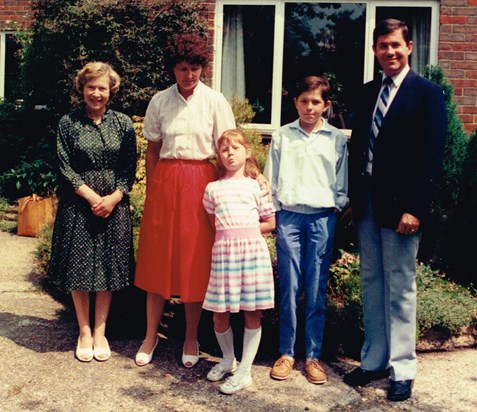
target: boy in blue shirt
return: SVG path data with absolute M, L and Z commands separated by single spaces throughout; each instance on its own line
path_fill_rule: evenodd
M 280 287 L 280 340 L 279 349 L 281 356 L 275 363 L 271 371 L 271 377 L 280 380 L 288 379 L 293 368 L 297 320 L 297 306 L 301 291 L 305 292 L 306 306 L 305 325 L 306 373 L 310 383 L 321 384 L 327 382 L 327 374 L 320 360 L 324 327 L 327 283 L 332 255 L 337 212 L 341 212 L 348 205 L 348 179 L 347 138 L 336 128 L 330 125 L 323 116 L 330 106 L 330 84 L 325 77 L 309 76 L 299 82 L 294 100 L 299 119 L 278 129 L 273 135 L 264 174 L 271 184 L 274 205 L 276 209 L 278 270 Z

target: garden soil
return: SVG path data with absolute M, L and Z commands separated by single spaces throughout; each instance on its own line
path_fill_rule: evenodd
M 132 293 L 129 299 L 119 297 L 119 304 L 113 305 L 111 314 L 112 324 L 108 334 L 113 356 L 106 362 L 81 363 L 74 358 L 73 350 L 76 344 L 77 334 L 74 312 L 70 301 L 44 288 L 44 281 L 36 271 L 34 253 L 39 241 L 35 238 L 21 237 L 0 231 L 0 411 L 92 411 L 314 411 L 477 411 L 477 349 L 465 349 L 449 352 L 419 353 L 419 369 L 412 400 L 393 404 L 386 400 L 387 380 L 377 382 L 365 388 L 352 389 L 342 383 L 342 375 L 358 364 L 355 360 L 342 358 L 326 360 L 329 381 L 324 385 L 313 385 L 307 382 L 302 361 L 298 361 L 290 380 L 280 382 L 269 379 L 269 373 L 276 351 L 262 345 L 253 370 L 254 385 L 240 393 L 230 396 L 220 394 L 218 390 L 219 383 L 210 383 L 205 379 L 208 369 L 218 361 L 219 352 L 215 340 L 202 338 L 212 334 L 201 325 L 201 360 L 195 368 L 188 370 L 180 365 L 181 337 L 171 331 L 163 334 L 152 363 L 143 367 L 136 367 L 133 358 L 140 344 L 144 325 L 143 318 L 136 322 L 125 314 L 134 314 L 133 306 L 142 300 Z

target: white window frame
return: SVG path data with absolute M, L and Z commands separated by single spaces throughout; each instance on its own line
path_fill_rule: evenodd
M 6 52 L 6 38 L 7 32 L 0 32 L 0 100 L 4 99 L 5 97 L 5 82 Z
M 372 52 L 372 33 L 376 23 L 376 7 L 429 7 L 431 11 L 431 28 L 429 49 L 430 53 L 430 64 L 434 65 L 438 64 L 439 16 L 439 0 L 417 0 L 413 1 L 391 0 L 340 0 L 328 0 L 322 1 L 308 0 L 216 0 L 216 6 L 214 36 L 214 73 L 212 81 L 212 87 L 220 91 L 221 80 L 224 6 L 245 5 L 275 6 L 274 42 L 271 114 L 271 122 L 267 124 L 260 124 L 254 123 L 250 126 L 264 133 L 269 133 L 280 127 L 281 101 L 281 81 L 283 74 L 283 46 L 285 27 L 285 3 L 300 3 L 304 2 L 315 3 L 366 3 L 365 45 L 364 50 L 364 70 L 363 83 L 372 80 L 374 75 L 374 56 Z

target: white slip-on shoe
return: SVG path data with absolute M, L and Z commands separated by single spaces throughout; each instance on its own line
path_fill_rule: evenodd
M 135 363 L 139 366 L 144 366 L 150 363 L 152 360 L 154 352 L 158 344 L 159 340 L 157 337 L 155 345 L 150 353 L 143 352 L 141 351 L 142 345 L 135 357 Z
M 248 387 L 252 384 L 252 378 L 249 374 L 248 376 L 235 375 L 228 378 L 219 388 L 222 393 L 230 395 L 235 393 Z
M 231 366 L 227 365 L 225 365 L 221 362 L 217 364 L 213 367 L 211 369 L 207 375 L 207 380 L 214 382 L 216 382 L 222 380 L 227 374 L 234 373 L 237 369 L 237 364 L 235 358 Z

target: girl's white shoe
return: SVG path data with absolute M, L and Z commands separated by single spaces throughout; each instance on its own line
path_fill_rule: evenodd
M 219 389 L 221 393 L 228 394 L 233 394 L 239 391 L 248 387 L 252 384 L 252 377 L 249 375 L 244 375 L 237 374 L 231 377 L 230 377 L 221 385 Z
M 211 369 L 207 375 L 207 379 L 210 381 L 215 382 L 222 380 L 226 375 L 230 373 L 234 373 L 237 369 L 237 364 L 235 358 L 231 366 L 225 365 L 221 362 L 217 364 Z

